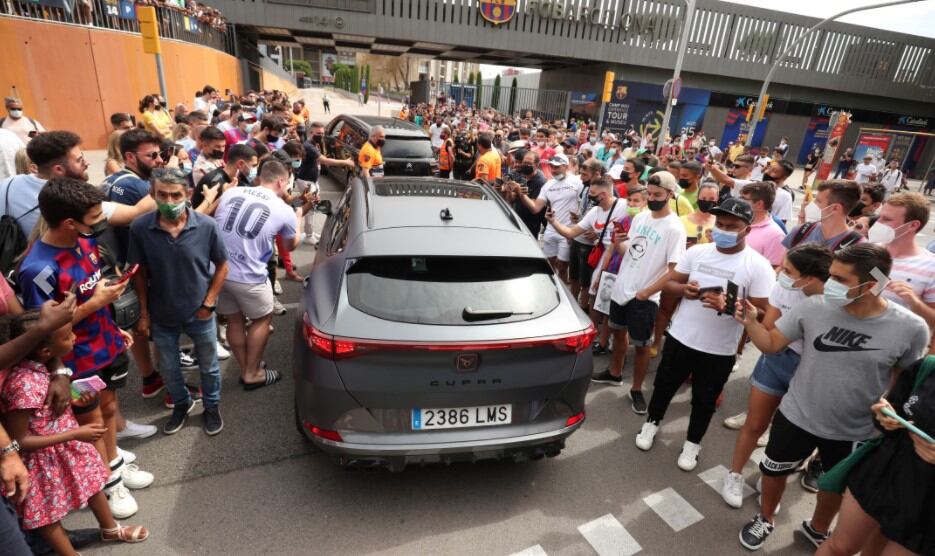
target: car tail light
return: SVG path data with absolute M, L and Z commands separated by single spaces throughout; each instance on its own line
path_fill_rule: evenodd
M 579 413 L 570 417 L 566 421 L 566 427 L 569 427 L 579 423 L 585 419 L 585 412 L 583 411 Z
M 338 432 L 320 428 L 311 424 L 307 421 L 303 421 L 303 425 L 308 432 L 314 436 L 324 439 L 337 442 L 343 442 L 342 438 Z
M 573 353 L 580 353 L 590 346 L 597 332 L 591 323 L 586 329 L 569 334 L 539 338 L 531 338 L 470 343 L 457 343 L 404 342 L 365 340 L 332 336 L 320 331 L 310 324 L 306 313 L 304 321 L 303 334 L 309 348 L 315 353 L 331 360 L 343 359 L 377 351 L 482 351 L 532 348 L 546 346 L 551 346 L 558 350 Z

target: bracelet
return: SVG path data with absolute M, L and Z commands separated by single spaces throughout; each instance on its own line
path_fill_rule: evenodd
M 207 305 L 203 303 L 200 307 L 200 308 L 208 310 L 208 311 L 213 313 L 216 309 L 216 305 L 212 306 Z
M 0 457 L 6 456 L 11 453 L 18 452 L 20 451 L 20 447 L 19 443 L 14 439 L 10 444 L 0 449 Z

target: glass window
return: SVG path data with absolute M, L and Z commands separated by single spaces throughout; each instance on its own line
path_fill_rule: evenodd
M 433 158 L 434 156 L 432 149 L 430 139 L 422 137 L 409 138 L 388 137 L 382 149 L 382 154 L 384 158 Z

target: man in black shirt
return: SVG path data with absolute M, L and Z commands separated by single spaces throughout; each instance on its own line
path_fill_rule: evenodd
M 547 180 L 544 175 L 539 169 L 540 160 L 538 155 L 532 151 L 518 151 L 522 156 L 520 165 L 516 168 L 515 173 L 511 171 L 511 178 L 522 186 L 525 185 L 528 189 L 528 197 L 536 199 Z M 532 234 L 537 238 L 544 223 L 545 211 L 535 214 L 531 213 L 517 196 L 513 204 L 514 209 Z
M 230 148 L 225 165 L 205 174 L 195 187 L 192 193 L 191 202 L 196 211 L 204 214 L 213 215 L 221 194 L 228 184 L 236 180 L 238 185 L 244 186 L 251 185 L 256 176 L 258 160 L 256 151 L 245 144 L 236 144 Z M 206 197 L 205 190 L 212 191 Z
M 305 155 L 301 165 L 295 173 L 295 179 L 313 183 L 317 183 L 320 175 L 320 166 L 344 166 L 353 172 L 354 164 L 353 159 L 349 158 L 344 160 L 328 158 L 322 154 L 322 150 L 324 130 L 324 124 L 317 122 L 313 122 L 310 126 L 310 140 L 304 143 Z

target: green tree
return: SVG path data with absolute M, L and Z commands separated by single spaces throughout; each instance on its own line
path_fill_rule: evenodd
M 475 84 L 475 74 L 471 71 L 468 75 L 467 79 L 467 83 L 471 85 Z
M 453 77 L 453 83 L 455 84 L 459 84 L 459 77 L 457 71 L 455 71 Z
M 476 90 L 475 99 L 475 105 L 476 109 L 480 109 L 482 104 L 481 100 L 483 87 L 482 82 L 482 76 L 479 71 L 475 74 L 474 74 Z
M 516 96 L 517 94 L 518 82 L 516 77 L 514 77 L 510 89 L 509 108 L 509 112 L 511 115 L 515 113 Z
M 288 71 L 299 72 L 303 72 L 306 76 L 310 76 L 312 73 L 312 69 L 311 65 L 308 61 L 301 59 L 294 59 L 292 60 L 286 60 L 286 66 Z
M 371 67 L 368 63 L 365 67 L 364 78 L 366 85 L 366 89 L 364 97 L 364 104 L 368 104 L 370 92 L 373 86 L 370 79 L 371 73 Z
M 350 92 L 357 94 L 360 90 L 360 70 L 358 66 L 354 66 L 352 70 L 350 86 L 351 84 Z
M 498 73 L 495 78 L 491 98 L 491 105 L 495 110 L 499 110 L 499 101 L 501 81 L 501 77 Z

